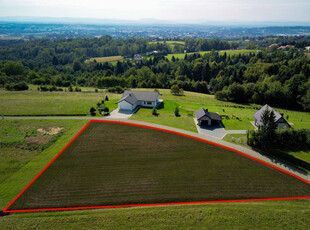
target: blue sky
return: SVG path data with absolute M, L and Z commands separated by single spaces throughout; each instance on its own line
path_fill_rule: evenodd
M 243 22 L 250 21 L 297 21 L 310 22 L 310 0 L 0 0 L 0 16 L 4 17 L 9 16 L 24 16 L 57 17 L 102 18 L 134 20 L 148 18 L 173 21 L 239 21 Z

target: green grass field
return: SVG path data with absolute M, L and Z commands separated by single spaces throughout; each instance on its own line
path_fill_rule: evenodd
M 85 61 L 86 64 L 89 64 L 94 62 L 95 59 L 97 63 L 113 62 L 124 60 L 123 59 L 123 57 L 121 56 L 109 56 L 107 57 L 99 57 L 91 58 Z
M 48 208 L 112 205 L 193 201 L 285 197 L 301 197 L 310 195 L 310 186 L 303 182 L 291 176 L 234 152 L 196 140 L 178 135 L 156 130 L 127 125 L 96 122 L 92 122 L 84 131 L 10 207 L 9 210 Z
M 194 112 L 202 107 L 207 108 L 211 112 L 228 115 L 231 119 L 224 119 L 223 122 L 226 130 L 245 130 L 254 128 L 250 122 L 254 120 L 253 116 L 256 111 L 250 107 L 262 107 L 259 105 L 242 105 L 235 103 L 219 101 L 215 99 L 213 95 L 185 91 L 183 96 L 176 96 L 172 95 L 169 89 L 159 89 L 161 94 L 160 99 L 164 99 L 164 108 L 158 110 L 159 116 L 156 117 L 151 114 L 151 109 L 141 109 L 131 117 L 131 119 L 138 120 L 165 125 L 195 132 L 197 131 L 192 117 L 187 117 L 187 111 L 192 111 Z M 0 90 L 0 115 L 62 115 L 89 114 L 89 110 L 92 106 L 96 108 L 96 103 L 103 99 L 107 94 L 110 100 L 106 103 L 111 111 L 117 108 L 117 104 L 115 104 L 123 95 L 104 92 L 96 93 L 92 92 L 93 88 L 86 88 L 91 92 L 40 92 L 32 90 L 16 92 Z M 294 111 L 275 108 L 279 112 L 284 113 L 284 117 L 289 116 L 288 122 L 292 123 L 294 128 L 298 129 L 303 128 L 310 128 L 310 113 Z M 172 116 L 176 106 L 180 106 L 181 117 L 176 117 Z M 153 89 L 133 89 L 137 90 L 153 91 Z M 244 106 L 245 108 L 236 108 L 233 106 Z M 239 120 L 232 118 L 232 115 L 237 116 Z
M 244 54 L 248 54 L 252 52 L 257 52 L 257 50 L 220 50 L 222 51 L 218 51 L 220 55 L 222 55 L 226 52 L 227 55 L 235 55 Z M 165 57 L 169 60 L 171 60 L 172 56 L 179 59 L 184 59 L 185 55 L 185 53 L 182 53 L 178 54 L 169 54 Z M 187 53 L 187 55 L 191 55 L 195 53 L 198 53 L 203 56 L 204 54 L 212 52 L 210 51 L 204 51 L 202 52 L 197 52 Z
M 84 92 L 47 92 L 29 91 L 25 91 L 13 92 L 0 90 L 0 115 L 60 115 L 89 114 L 89 110 L 93 105 L 95 107 L 97 102 L 104 99 L 107 94 L 111 101 L 106 104 L 111 109 L 118 107 L 115 105 L 116 99 L 122 98 L 120 94 L 106 93 Z
M 0 120 L 0 173 L 0 210 L 5 208 L 27 185 L 70 141 L 86 124 L 88 120 Z M 38 131 L 39 127 L 48 131 L 50 127 L 59 127 L 63 128 L 63 135 L 52 135 L 46 134 L 42 137 Z M 39 139 L 34 139 L 31 137 L 39 137 Z M 33 141 L 29 143 L 29 137 Z M 40 142 L 43 138 L 44 143 Z M 46 138 L 49 142 L 44 141 Z
M 185 42 L 183 41 L 166 41 L 166 44 L 174 44 L 181 45 L 185 45 Z M 164 41 L 157 41 L 153 42 L 149 42 L 149 44 L 155 44 L 159 43 L 160 44 L 164 44 Z
M 197 132 L 194 122 L 192 117 L 187 116 L 187 111 L 196 111 L 202 107 L 209 109 L 210 112 L 217 112 L 220 114 L 228 115 L 231 119 L 223 119 L 223 124 L 227 130 L 241 130 L 254 129 L 254 128 L 250 121 L 254 121 L 253 115 L 258 111 L 251 107 L 262 107 L 259 105 L 243 105 L 235 103 L 219 101 L 215 99 L 213 95 L 210 95 L 185 91 L 183 96 L 176 96 L 172 95 L 169 89 L 160 89 L 159 91 L 161 94 L 160 99 L 164 99 L 164 108 L 158 109 L 159 116 L 152 115 L 152 109 L 143 108 L 131 117 L 131 119 L 160 124 L 178 128 L 190 131 Z M 293 127 L 297 129 L 304 128 L 310 128 L 310 113 L 286 110 L 275 108 L 279 113 L 283 112 L 285 117 L 289 115 L 288 122 L 293 123 Z M 175 106 L 179 106 L 181 117 L 173 117 Z M 133 90 L 153 91 L 153 89 L 135 89 Z M 240 119 L 239 120 L 232 118 L 232 114 Z M 246 108 L 238 108 L 233 106 L 243 106 Z
M 11 229 L 110 229 L 211 229 L 290 229 L 303 230 L 308 228 L 310 224 L 310 201 L 308 200 L 273 201 L 255 202 L 227 203 L 218 204 L 165 206 L 109 209 L 69 211 L 65 212 L 44 212 L 36 213 L 16 214 L 0 217 L 0 225 L 2 230 Z

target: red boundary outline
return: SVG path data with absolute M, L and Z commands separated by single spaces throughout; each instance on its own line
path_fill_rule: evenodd
M 70 142 L 64 147 L 40 173 L 20 192 L 17 196 L 3 211 L 4 213 L 19 212 L 49 211 L 69 210 L 90 209 L 108 208 L 127 207 L 152 206 L 170 205 L 191 204 L 219 203 L 234 202 L 258 201 L 275 200 L 305 199 L 310 199 L 310 196 L 302 197 L 295 197 L 273 198 L 252 199 L 230 200 L 208 201 L 186 202 L 165 203 L 143 204 L 121 205 L 98 206 L 82 207 L 57 208 L 34 209 L 18 210 L 7 210 L 23 193 L 60 155 L 84 130 L 88 127 L 91 122 L 98 122 L 115 123 L 147 128 L 158 130 L 175 134 L 191 138 L 217 146 L 233 151 L 273 168 L 290 175 L 310 185 L 310 182 L 299 177 L 287 171 L 282 169 L 263 161 L 253 157 L 234 149 L 209 141 L 199 138 L 185 134 L 173 131 L 160 128 L 143 125 L 124 122 L 117 121 L 101 120 L 95 120 L 93 119 L 88 122 Z

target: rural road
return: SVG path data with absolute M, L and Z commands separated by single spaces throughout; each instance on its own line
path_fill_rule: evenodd
M 175 128 L 157 124 L 133 120 L 123 119 L 114 119 L 106 117 L 103 118 L 99 117 L 82 117 L 60 116 L 34 116 L 30 117 L 16 116 L 15 117 L 5 116 L 4 119 L 27 119 L 31 120 L 36 119 L 75 119 L 92 120 L 90 119 L 99 120 L 105 120 L 118 121 L 149 126 L 164 129 L 181 133 L 195 137 L 215 143 L 222 145 L 241 152 L 272 165 L 291 173 L 301 178 L 310 182 L 310 175 L 302 171 L 284 163 L 278 160 L 273 159 L 263 155 L 253 150 L 237 145 L 233 144 L 211 136 L 205 134 L 201 134 Z

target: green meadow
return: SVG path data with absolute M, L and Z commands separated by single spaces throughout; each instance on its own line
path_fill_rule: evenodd
M 51 92 L 25 91 L 17 91 L 13 92 L 0 90 L 0 115 L 69 115 L 89 115 L 90 107 L 96 107 L 96 103 L 104 99 L 106 95 L 108 96 L 110 101 L 107 104 L 111 111 L 117 107 L 115 103 L 122 95 L 104 92 L 94 93 L 96 92 Z
M 216 112 L 220 114 L 229 116 L 229 119 L 223 119 L 223 124 L 226 130 L 241 130 L 254 129 L 254 126 L 249 122 L 254 120 L 253 115 L 258 111 L 253 107 L 261 107 L 261 105 L 245 105 L 229 102 L 219 101 L 215 99 L 213 95 L 210 95 L 185 91 L 183 96 L 176 96 L 171 94 L 170 90 L 166 89 L 158 89 L 161 95 L 159 99 L 163 99 L 163 105 L 159 107 L 157 111 L 160 115 L 156 116 L 152 115 L 152 109 L 142 108 L 129 119 L 145 121 L 183 129 L 185 130 L 197 132 L 192 115 L 188 117 L 188 113 L 194 112 L 202 107 L 209 110 L 211 112 Z M 306 128 L 310 128 L 310 113 L 275 108 L 279 113 L 283 112 L 285 117 L 288 115 L 288 121 L 297 129 Z M 174 110 L 178 105 L 181 116 L 176 118 L 174 115 Z M 153 91 L 153 89 L 133 89 L 136 90 Z M 238 108 L 239 105 L 245 108 Z
M 87 120 L 0 120 L 0 173 L 0 210 L 5 208 L 31 181 L 72 139 L 87 123 Z M 61 128 L 58 133 L 47 133 L 53 130 L 50 128 Z M 44 133 L 39 132 L 38 129 L 43 129 Z
M 235 55 L 244 54 L 248 54 L 252 52 L 256 52 L 259 50 L 220 50 L 222 51 L 218 51 L 220 55 L 223 55 L 225 53 L 228 55 Z M 181 53 L 179 54 L 169 54 L 165 57 L 169 60 L 171 60 L 172 56 L 179 59 L 184 59 L 184 58 L 186 54 L 185 53 Z M 205 51 L 201 52 L 197 52 L 187 53 L 187 55 L 197 54 L 198 53 L 203 56 L 203 55 L 212 52 L 210 51 Z

